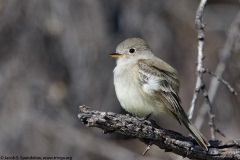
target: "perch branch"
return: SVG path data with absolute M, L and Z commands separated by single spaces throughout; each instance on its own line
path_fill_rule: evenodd
M 231 159 L 240 160 L 240 141 L 230 141 L 224 144 L 219 141 L 210 141 L 211 146 L 210 146 L 208 151 L 202 150 L 195 140 L 190 137 L 186 137 L 176 132 L 169 130 L 164 129 L 156 125 L 155 121 L 140 120 L 135 117 L 128 115 L 123 115 L 110 112 L 90 111 L 88 106 L 80 106 L 80 112 L 78 116 L 82 122 L 88 127 L 95 127 L 103 129 L 103 133 L 118 133 L 136 138 L 137 138 L 143 142 L 149 147 L 154 144 L 167 152 L 172 152 L 179 155 L 192 159 L 207 160 L 229 160 Z M 144 153 L 146 153 L 149 149 L 148 147 Z

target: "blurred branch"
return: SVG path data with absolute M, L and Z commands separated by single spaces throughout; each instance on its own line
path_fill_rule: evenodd
M 137 138 L 143 142 L 148 145 L 147 151 L 150 145 L 154 144 L 163 149 L 167 152 L 172 152 L 179 155 L 193 159 L 205 159 L 209 160 L 222 159 L 227 160 L 233 159 L 240 160 L 240 141 L 230 141 L 224 145 L 219 141 L 210 141 L 211 145 L 208 151 L 202 150 L 202 148 L 197 144 L 195 140 L 190 137 L 186 137 L 176 132 L 158 127 L 154 121 L 143 120 L 143 121 L 129 115 L 123 115 L 110 112 L 90 111 L 88 106 L 80 106 L 80 112 L 78 116 L 85 125 L 89 127 L 95 127 L 100 128 L 106 133 L 114 133 L 114 132 L 133 137 Z

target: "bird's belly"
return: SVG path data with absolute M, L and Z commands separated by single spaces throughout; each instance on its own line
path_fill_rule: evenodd
M 118 75 L 115 75 L 114 79 L 114 83 L 117 97 L 122 107 L 127 111 L 133 114 L 141 116 L 146 116 L 153 113 L 156 108 L 154 106 L 154 100 L 152 100 L 146 94 L 142 93 L 141 89 L 143 89 L 141 87 L 131 74 L 127 75 L 126 74 L 128 73 L 125 73 L 123 77 L 121 74 L 121 77 L 115 77 Z

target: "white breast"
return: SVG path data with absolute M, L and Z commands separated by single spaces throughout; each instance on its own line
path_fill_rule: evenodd
M 144 96 L 142 89 L 139 85 L 138 79 L 138 75 L 137 66 L 132 63 L 129 64 L 121 65 L 117 65 L 114 70 L 114 82 L 116 94 L 119 101 L 122 107 L 127 111 L 134 114 L 142 116 L 145 116 L 149 114 L 154 112 L 154 107 L 149 103 L 148 98 L 142 96 Z

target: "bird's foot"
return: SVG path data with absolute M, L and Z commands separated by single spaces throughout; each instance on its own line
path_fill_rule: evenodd
M 136 117 L 138 120 L 143 121 L 148 120 L 152 114 L 153 113 L 148 114 L 147 116 L 141 117 Z

